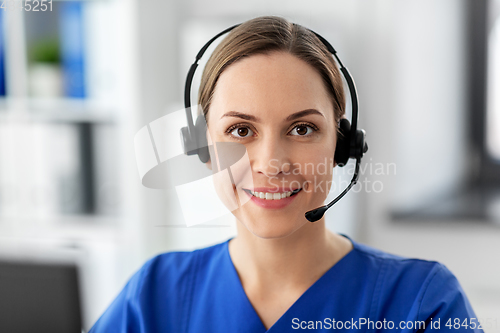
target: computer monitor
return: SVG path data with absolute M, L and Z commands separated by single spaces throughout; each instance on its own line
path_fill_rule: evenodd
M 61 333 L 82 332 L 80 297 L 78 278 L 78 270 L 76 265 L 66 264 L 50 264 L 4 261 L 0 261 L 0 332 L 26 333 L 41 332 Z

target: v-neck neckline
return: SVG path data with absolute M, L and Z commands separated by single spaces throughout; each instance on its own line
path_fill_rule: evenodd
M 350 258 L 358 247 L 356 243 L 349 237 L 343 234 L 338 234 L 348 239 L 352 244 L 352 249 L 347 253 L 331 267 L 321 276 L 303 293 L 299 297 L 273 324 L 268 330 L 266 328 L 260 317 L 250 301 L 242 285 L 240 278 L 230 255 L 229 248 L 229 241 L 233 239 L 232 237 L 226 241 L 224 247 L 226 258 L 229 262 L 233 276 L 236 281 L 238 290 L 242 295 L 246 304 L 249 308 L 255 318 L 262 326 L 262 332 L 269 333 L 267 332 L 272 332 L 273 328 L 294 308 L 310 293 L 328 276 L 332 274 Z

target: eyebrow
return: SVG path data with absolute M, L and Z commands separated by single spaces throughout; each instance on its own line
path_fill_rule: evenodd
M 290 121 L 295 120 L 308 115 L 314 115 L 312 114 L 319 115 L 323 117 L 325 116 L 322 113 L 315 109 L 308 109 L 300 111 L 299 111 L 288 116 L 285 120 L 286 121 Z M 234 117 L 238 118 L 259 123 L 261 120 L 255 116 L 235 111 L 230 111 L 221 116 L 221 120 L 224 117 Z

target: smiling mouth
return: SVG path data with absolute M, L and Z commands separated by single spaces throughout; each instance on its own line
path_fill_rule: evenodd
M 303 189 L 297 189 L 292 191 L 280 192 L 258 192 L 246 189 L 243 189 L 244 191 L 253 196 L 257 198 L 268 200 L 278 200 L 293 196 L 300 192 Z

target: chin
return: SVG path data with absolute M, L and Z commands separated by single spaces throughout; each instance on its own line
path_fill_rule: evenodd
M 304 217 L 303 221 L 297 218 L 296 214 L 294 219 L 286 216 L 274 217 L 259 217 L 261 218 L 238 216 L 237 213 L 236 217 L 239 223 L 251 233 L 256 236 L 263 239 L 273 239 L 284 238 L 296 232 L 309 222 Z

